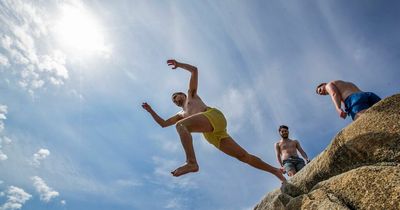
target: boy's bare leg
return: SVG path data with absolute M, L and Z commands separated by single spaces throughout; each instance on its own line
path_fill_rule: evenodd
M 176 128 L 181 140 L 182 145 L 185 151 L 186 157 L 186 164 L 178 168 L 171 172 L 173 176 L 180 176 L 192 172 L 197 172 L 199 169 L 195 155 L 191 133 L 192 132 L 210 132 L 214 130 L 207 118 L 200 113 L 189 117 L 185 119 L 180 121 L 176 124 Z
M 283 182 L 286 181 L 285 177 L 283 176 L 282 171 L 278 168 L 276 168 L 266 163 L 259 158 L 255 156 L 250 154 L 246 151 L 239 145 L 230 137 L 221 140 L 219 149 L 225 153 L 240 160 L 241 161 L 261 170 L 263 170 L 273 174 Z
M 297 173 L 293 170 L 289 170 L 288 172 L 288 176 L 291 177 L 295 175 Z

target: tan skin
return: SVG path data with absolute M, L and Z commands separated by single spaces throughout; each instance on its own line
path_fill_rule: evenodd
M 285 160 L 289 158 L 290 157 L 298 157 L 297 151 L 299 151 L 302 156 L 306 161 L 306 164 L 310 162 L 307 155 L 302 148 L 298 140 L 292 140 L 288 138 L 289 133 L 288 129 L 282 128 L 279 131 L 279 132 L 282 138 L 276 143 L 275 144 L 275 148 L 277 159 L 282 168 L 280 169 L 284 170 L 283 167 L 283 160 Z M 290 176 L 291 177 L 296 174 L 296 170 L 289 170 L 291 171 L 287 171 L 289 177 Z
M 334 81 L 332 81 L 322 86 L 317 88 L 317 94 L 322 95 L 330 95 L 336 110 L 341 118 L 345 119 L 347 115 L 345 111 L 342 109 L 342 105 L 347 97 L 354 93 L 361 92 L 362 92 L 356 85 L 350 82 L 349 82 L 338 80 Z M 362 110 L 356 114 L 355 119 L 357 119 L 362 113 L 366 111 L 367 110 Z
M 149 112 L 155 121 L 162 127 L 167 127 L 175 124 L 176 128 L 181 140 L 182 145 L 184 149 L 186 157 L 186 163 L 180 167 L 171 172 L 173 176 L 177 177 L 192 172 L 197 172 L 199 168 L 196 158 L 193 146 L 191 133 L 196 133 L 213 132 L 213 127 L 206 116 L 200 114 L 206 110 L 207 106 L 197 94 L 198 82 L 198 71 L 196 67 L 188 64 L 178 62 L 175 60 L 168 60 L 167 63 L 173 69 L 180 68 L 191 73 L 188 94 L 177 94 L 172 97 L 173 103 L 182 108 L 182 112 L 171 117 L 165 120 L 158 115 L 151 107 L 148 103 L 144 102 L 142 106 L 145 110 Z M 241 161 L 261 170 L 272 173 L 283 182 L 286 180 L 279 168 L 276 168 L 266 163 L 259 158 L 249 153 L 234 141 L 231 137 L 221 139 L 219 150 Z

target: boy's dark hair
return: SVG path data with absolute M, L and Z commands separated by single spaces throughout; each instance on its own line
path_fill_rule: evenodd
M 316 88 L 315 90 L 318 95 L 318 88 L 322 86 L 328 84 L 326 83 L 320 83 Z
M 176 95 L 181 95 L 181 94 L 186 96 L 186 94 L 182 92 L 176 92 L 172 94 L 171 98 L 172 98 L 173 100 Z
M 288 130 L 289 129 L 288 126 L 284 125 L 281 125 L 278 130 L 279 131 L 282 129 L 287 129 Z

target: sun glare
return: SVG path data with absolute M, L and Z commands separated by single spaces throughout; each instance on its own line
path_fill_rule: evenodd
M 80 52 L 89 53 L 97 52 L 104 53 L 108 53 L 108 48 L 106 47 L 102 28 L 96 20 L 90 13 L 83 8 L 69 5 L 65 5 L 62 9 L 62 14 L 60 18 L 56 24 L 55 30 L 57 38 L 61 45 L 69 49 L 74 51 L 74 53 Z

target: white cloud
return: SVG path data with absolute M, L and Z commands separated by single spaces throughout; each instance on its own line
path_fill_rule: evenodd
M 0 54 L 0 66 L 10 67 L 9 66 L 10 64 L 7 57 L 2 54 Z
M 55 76 L 60 78 L 67 79 L 68 79 L 68 71 L 65 66 L 66 62 L 66 56 L 62 51 L 58 50 L 56 50 L 50 55 L 45 55 L 40 58 L 41 61 L 38 66 L 41 71 L 54 72 Z
M 5 154 L 4 154 L 2 150 L 3 144 L 10 144 L 12 140 L 7 137 L 3 137 L 0 135 L 0 161 L 3 161 L 8 159 L 8 156 Z M 7 113 L 7 106 L 5 105 L 1 105 L 0 103 L 0 134 L 1 134 L 4 129 L 4 124 L 3 120 L 7 119 L 6 115 Z
M 21 209 L 24 203 L 29 200 L 32 196 L 28 193 L 27 193 L 22 189 L 14 186 L 10 186 L 4 194 L 8 195 L 7 196 L 7 201 L 1 207 L 0 205 L 0 210 L 8 210 Z
M 44 180 L 37 176 L 33 176 L 35 177 L 31 177 L 34 186 L 36 190 L 40 195 L 40 200 L 47 202 L 49 202 L 51 199 L 56 197 L 59 196 L 59 193 L 48 186 L 47 185 L 44 181 Z
M 0 161 L 3 161 L 8 159 L 8 156 L 1 151 L 0 152 Z
M 48 33 L 49 24 L 51 21 L 49 15 L 42 7 L 34 5 L 33 3 L 19 0 L 14 1 L 6 0 L 3 3 L 2 13 L 0 13 L 0 24 L 2 24 L 2 36 L 0 36 L 0 44 L 4 51 L 0 56 L 0 65 L 7 68 L 9 75 L 6 75 L 7 79 L 11 79 L 22 88 L 33 94 L 35 90 L 46 87 L 49 84 L 58 86 L 63 84 L 68 78 L 68 71 L 66 67 L 66 58 L 65 54 L 56 48 L 49 40 L 52 40 Z M 46 41 L 46 46 L 41 43 Z
M 1 105 L 0 103 L 0 120 L 5 120 L 6 118 L 5 114 L 7 114 L 7 106 L 5 105 Z
M 183 206 L 182 205 L 179 199 L 178 198 L 174 198 L 170 200 L 169 200 L 165 207 L 167 209 L 179 209 Z
M 39 149 L 39 151 L 37 153 L 33 154 L 33 156 L 32 165 L 37 166 L 41 165 L 40 164 L 40 161 L 45 159 L 46 157 L 50 155 L 50 151 L 46 149 Z
M 4 136 L 1 140 L 3 144 L 5 144 L 6 145 L 11 144 L 12 140 L 6 136 Z
M 62 205 L 66 205 L 66 201 L 65 200 L 61 200 L 60 202 Z

